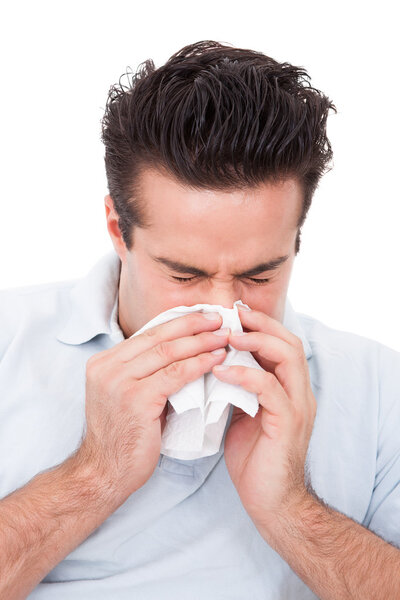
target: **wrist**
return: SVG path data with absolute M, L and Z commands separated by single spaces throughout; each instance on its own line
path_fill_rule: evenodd
M 61 465 L 63 474 L 70 480 L 80 485 L 85 494 L 90 501 L 104 507 L 115 506 L 114 511 L 126 498 L 119 498 L 117 492 L 117 484 L 111 468 L 102 460 L 99 455 L 92 451 L 87 444 L 83 443 L 73 455 L 72 455 Z
M 321 507 L 321 502 L 314 492 L 311 490 L 304 489 L 296 494 L 289 500 L 278 510 L 267 515 L 259 529 L 262 536 L 272 547 L 278 546 L 278 540 L 281 540 L 283 535 L 288 534 L 292 536 L 299 537 L 299 529 L 297 524 L 307 519 L 316 509 Z

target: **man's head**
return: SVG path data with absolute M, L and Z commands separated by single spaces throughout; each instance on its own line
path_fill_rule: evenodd
M 326 120 L 330 109 L 337 110 L 325 95 L 309 85 L 307 71 L 251 50 L 235 48 L 208 40 L 184 47 L 157 70 L 149 59 L 132 79 L 130 86 L 113 86 L 110 90 L 102 128 L 109 193 L 105 198 L 108 229 L 122 263 L 120 286 L 120 323 L 127 337 L 160 312 L 180 304 L 192 305 L 198 303 L 221 304 L 230 308 L 238 299 L 281 320 L 293 261 L 300 248 L 300 233 L 315 190 L 332 156 L 331 146 L 326 135 Z M 192 281 L 181 283 L 173 277 L 193 277 L 191 270 L 184 272 L 159 258 L 195 267 L 200 271 Z M 286 257 L 276 268 L 251 275 L 246 272 L 260 263 Z M 261 286 L 251 279 L 270 279 Z

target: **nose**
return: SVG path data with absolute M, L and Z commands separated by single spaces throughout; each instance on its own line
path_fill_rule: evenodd
M 237 285 L 233 284 L 214 284 L 209 287 L 202 295 L 202 299 L 198 301 L 200 303 L 216 305 L 221 305 L 222 307 L 232 309 L 235 301 L 241 299 L 240 290 Z

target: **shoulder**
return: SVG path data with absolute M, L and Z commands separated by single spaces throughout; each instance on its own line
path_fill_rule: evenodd
M 344 381 L 351 381 L 364 387 L 367 382 L 375 388 L 378 394 L 383 388 L 387 391 L 388 386 L 395 386 L 398 390 L 400 381 L 400 352 L 376 340 L 348 331 L 332 328 L 319 320 L 303 313 L 296 313 L 302 326 L 305 335 L 312 349 L 312 361 L 316 369 L 326 374 L 331 373 L 338 379 L 340 378 Z
M 397 411 L 400 417 L 400 352 L 376 340 L 347 331 L 332 328 L 317 319 L 299 312 L 297 315 L 313 352 L 312 359 L 314 367 L 325 380 L 335 379 L 337 386 L 352 384 L 352 387 L 375 394 L 380 401 L 381 417 L 385 411 Z
M 329 326 L 317 319 L 302 313 L 297 313 L 298 318 L 302 326 L 306 337 L 310 344 L 313 351 L 313 357 L 322 360 L 330 360 L 336 362 L 346 362 L 350 361 L 353 365 L 374 361 L 378 367 L 381 362 L 393 361 L 398 362 L 400 359 L 400 352 L 393 349 L 374 339 L 348 331 L 334 328 Z
M 27 334 L 38 333 L 47 329 L 58 322 L 62 322 L 65 312 L 69 306 L 69 293 L 77 279 L 67 280 L 33 285 L 16 287 L 0 290 L 0 361 L 15 337 L 19 334 Z

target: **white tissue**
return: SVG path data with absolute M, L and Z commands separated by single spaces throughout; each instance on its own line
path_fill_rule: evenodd
M 229 413 L 230 404 L 237 406 L 252 417 L 256 415 L 259 405 L 257 394 L 249 392 L 239 385 L 222 382 L 210 371 L 197 379 L 186 384 L 179 390 L 168 398 L 170 403 L 161 442 L 161 453 L 171 457 L 186 460 L 209 456 L 219 451 Z M 233 331 L 243 331 L 237 307 L 238 304 L 248 306 L 238 299 L 230 310 L 220 305 L 198 304 L 191 306 L 180 306 L 164 311 L 148 322 L 130 337 L 133 337 L 152 327 L 192 312 L 218 312 L 223 320 L 221 327 L 229 327 Z M 229 344 L 226 358 L 222 364 L 231 365 L 239 365 L 262 369 L 249 351 L 239 351 Z

